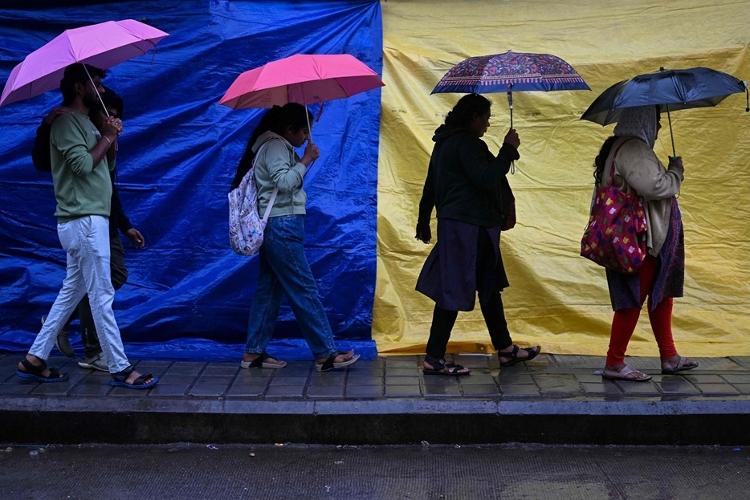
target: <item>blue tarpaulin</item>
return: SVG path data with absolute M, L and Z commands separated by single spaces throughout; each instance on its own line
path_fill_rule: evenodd
M 124 127 L 118 155 L 118 185 L 125 212 L 146 237 L 147 247 L 140 251 L 125 241 L 129 282 L 116 293 L 114 308 L 129 355 L 170 358 L 228 358 L 227 348 L 238 355 L 257 278 L 257 259 L 235 255 L 228 246 L 227 191 L 245 144 L 262 110 L 232 110 L 216 103 L 240 72 L 295 53 L 350 53 L 380 73 L 382 68 L 382 31 L 379 1 L 157 1 L 57 3 L 53 2 L 19 2 L 19 7 L 0 9 L 0 78 L 3 82 L 22 58 L 66 29 L 105 21 L 133 18 L 170 33 L 152 52 L 112 68 L 103 82 L 124 96 Z M 375 347 L 370 339 L 376 263 L 376 196 L 380 90 L 326 103 L 312 133 L 322 153 L 304 180 L 308 198 L 306 225 L 307 254 L 331 325 L 342 346 L 359 346 L 372 356 Z M 0 350 L 21 351 L 29 347 L 39 327 L 39 318 L 49 310 L 65 274 L 65 255 L 57 238 L 51 175 L 34 170 L 30 157 L 35 131 L 44 115 L 61 101 L 59 92 L 54 91 L 0 109 Z M 283 304 L 273 344 L 294 360 L 311 356 L 303 342 L 293 340 L 301 335 L 289 306 Z

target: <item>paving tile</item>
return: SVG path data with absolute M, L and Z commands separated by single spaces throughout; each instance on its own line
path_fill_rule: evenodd
M 427 375 L 421 382 L 423 386 L 424 385 L 447 386 L 457 386 L 460 380 L 469 378 L 471 376 L 465 376 L 461 377 L 455 376 L 433 375 Z M 407 384 L 400 384 L 396 383 L 395 385 L 409 385 Z M 418 380 L 417 384 L 421 383 L 419 381 Z
M 240 369 L 239 363 L 209 363 L 204 369 L 200 376 L 234 376 Z
M 154 389 L 145 390 L 139 389 L 131 389 L 120 387 L 113 387 L 109 393 L 108 392 L 108 397 L 115 397 L 138 398 L 142 398 L 147 396 L 149 392 Z
M 631 366 L 639 370 L 643 371 L 647 371 L 650 373 L 660 373 L 661 369 L 661 363 L 659 357 L 636 357 L 626 356 L 625 362 Z M 602 368 L 604 363 L 598 367 Z
M 582 389 L 580 384 L 573 375 L 563 374 L 535 374 L 533 378 L 537 384 L 542 394 L 562 393 L 571 394 L 580 393 Z
M 344 394 L 344 385 L 338 386 L 312 386 L 308 387 L 306 393 L 307 397 L 312 398 L 343 398 Z
M 399 367 L 402 368 L 416 367 L 422 363 L 418 363 L 418 362 L 416 357 L 412 356 L 400 357 L 390 357 L 386 358 L 386 369 Z
M 740 391 L 730 384 L 724 383 L 700 383 L 696 385 L 702 394 L 707 395 L 733 395 L 740 394 Z
M 165 375 L 160 375 L 160 384 L 173 385 L 188 384 L 192 384 L 194 377 L 183 374 L 167 372 Z
M 674 376 L 670 378 L 666 377 L 662 378 L 661 382 L 656 382 L 662 392 L 662 393 L 672 395 L 689 395 L 700 394 L 700 391 L 691 383 L 679 376 Z
M 383 383 L 385 378 L 381 375 L 372 374 L 368 373 L 350 372 L 346 380 L 348 384 L 354 383 L 360 385 L 365 385 L 379 383 Z
M 26 395 L 36 388 L 39 384 L 35 383 L 18 383 L 14 384 L 0 384 L 0 396 L 22 395 Z
M 188 394 L 192 396 L 205 397 L 217 397 L 221 396 L 226 392 L 228 388 L 227 384 L 196 384 L 189 390 Z
M 683 378 L 693 383 L 699 383 L 720 384 L 726 382 L 720 375 L 710 374 L 700 374 L 696 375 L 692 374 L 690 375 L 683 375 Z
M 730 359 L 740 365 L 746 368 L 746 369 L 750 369 L 750 356 L 731 356 Z
M 151 397 L 180 397 L 185 396 L 190 384 L 167 384 L 160 382 L 159 384 L 150 390 L 148 396 Z
M 589 395 L 593 394 L 598 395 L 623 395 L 623 391 L 613 382 L 609 381 L 600 381 L 598 382 L 583 382 L 581 385 L 585 394 Z
M 277 372 L 275 376 L 308 376 L 313 368 L 312 363 L 308 362 L 301 363 L 297 362 L 290 362 L 287 366 L 282 369 L 276 370 Z
M 421 392 L 420 387 L 417 385 L 385 385 L 385 397 L 421 397 Z
M 386 368 L 385 373 L 386 377 L 401 377 L 405 376 L 407 377 L 416 376 L 418 377 L 421 372 L 421 368 L 416 367 L 404 368 Z
M 746 371 L 746 368 L 729 358 L 690 358 L 698 361 L 699 366 L 691 371 L 691 373 L 706 371 L 712 372 L 715 371 Z
M 734 384 L 734 387 L 742 394 L 750 394 L 750 384 Z
M 174 362 L 168 369 L 167 373 L 172 374 L 179 373 L 188 376 L 196 376 L 200 374 L 206 364 L 202 362 Z
M 506 384 L 535 384 L 532 374 L 528 373 L 523 373 L 513 372 L 506 370 L 501 370 L 499 374 L 496 378 L 501 385 Z
M 653 381 L 641 382 L 623 381 L 617 380 L 615 382 L 625 395 L 630 396 L 661 396 L 659 389 Z
M 493 383 L 491 384 L 482 384 L 462 385 L 461 390 L 465 397 L 474 397 L 491 396 L 498 397 L 500 396 L 500 392 L 497 386 Z
M 255 385 L 233 384 L 229 389 L 224 396 L 229 398 L 236 397 L 259 397 L 263 396 L 266 389 L 265 385 L 261 386 Z
M 382 385 L 372 386 L 352 386 L 348 385 L 345 390 L 346 398 L 378 398 L 383 397 L 384 390 Z
M 593 370 L 602 367 L 604 363 L 604 356 L 598 356 L 568 355 L 553 355 L 556 365 L 561 368 L 574 369 L 579 369 L 584 368 Z
M 459 378 L 460 383 L 465 386 L 472 385 L 485 385 L 489 384 L 494 385 L 495 383 L 494 378 L 488 373 L 483 373 L 477 374 L 476 372 L 472 372 L 472 374 L 468 376 L 464 376 Z
M 270 379 L 270 384 L 273 386 L 304 386 L 307 382 L 308 378 L 304 376 L 288 376 L 290 377 L 282 376 L 276 376 Z
M 266 391 L 265 396 L 269 398 L 301 398 L 303 395 L 304 388 L 297 386 L 270 386 Z
M 73 383 L 69 380 L 65 382 L 53 383 L 40 383 L 34 390 L 30 392 L 31 395 L 40 396 L 65 396 L 74 386 L 76 382 Z
M 444 384 L 426 383 L 423 387 L 423 393 L 424 397 L 439 397 L 450 396 L 457 397 L 461 395 L 460 386 L 457 384 Z
M 588 373 L 573 373 L 574 377 L 581 383 L 600 383 L 603 379 L 600 374 L 595 374 L 590 372 Z
M 489 361 L 491 356 L 485 355 L 468 355 L 463 354 L 459 355 L 455 355 L 453 362 L 472 369 L 479 368 L 489 368 Z
M 109 394 L 113 388 L 108 383 L 97 380 L 93 380 L 80 383 L 71 389 L 68 394 L 69 397 L 80 396 L 105 396 Z
M 540 396 L 539 388 L 535 385 L 531 385 L 525 384 L 520 385 L 508 384 L 504 385 L 500 384 L 500 391 L 503 396 L 526 397 L 536 397 Z
M 195 380 L 194 385 L 219 385 L 223 384 L 227 386 L 231 384 L 234 380 L 234 376 L 201 376 Z
M 418 384 L 420 379 L 419 375 L 407 376 L 389 376 L 386 371 L 385 381 L 387 385 L 407 385 Z
M 750 374 L 722 374 L 721 377 L 728 382 L 735 384 L 750 384 Z

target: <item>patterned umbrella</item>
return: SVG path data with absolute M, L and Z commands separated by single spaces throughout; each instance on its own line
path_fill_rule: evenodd
M 572 66 L 560 58 L 549 54 L 519 53 L 508 51 L 501 54 L 468 58 L 451 68 L 441 79 L 431 93 L 482 93 L 507 92 L 511 118 L 511 129 L 513 125 L 512 111 L 513 113 L 512 91 L 590 90 L 590 88 Z

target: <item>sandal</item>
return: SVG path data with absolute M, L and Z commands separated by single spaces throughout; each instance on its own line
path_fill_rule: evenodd
M 251 361 L 242 360 L 240 364 L 241 368 L 245 369 L 254 368 L 263 368 L 278 369 L 283 368 L 287 366 L 287 362 L 273 358 L 264 352 L 259 354 L 258 354 L 256 358 Z
M 154 386 L 159 382 L 159 378 L 150 374 L 142 374 L 131 383 L 127 383 L 127 379 L 134 370 L 132 365 L 125 369 L 116 373 L 111 374 L 112 378 L 108 384 L 115 387 L 122 387 L 130 389 L 139 390 L 148 389 Z
M 619 370 L 605 367 L 601 374 L 604 379 L 611 380 L 618 380 L 638 382 L 646 382 L 651 380 L 651 376 L 630 366 L 625 363 Z
M 444 359 L 433 358 L 429 356 L 426 356 L 424 362 L 428 363 L 431 367 L 429 367 L 423 363 L 423 374 L 428 375 L 462 376 L 470 375 L 470 369 L 464 367 L 458 364 L 446 363 Z
M 332 354 L 324 361 L 316 361 L 316 369 L 320 372 L 325 372 L 346 367 L 352 365 L 360 358 L 360 354 L 354 354 L 353 351 L 339 351 L 338 353 Z M 336 358 L 340 356 L 345 356 L 347 355 L 351 355 L 351 357 L 337 363 Z
M 497 354 L 500 361 L 500 365 L 503 367 L 509 367 L 521 362 L 529 361 L 535 358 L 541 351 L 541 347 L 537 346 L 530 348 L 526 348 L 520 349 L 517 345 L 513 345 L 513 350 L 509 352 L 498 351 Z M 519 357 L 518 354 L 520 351 L 524 351 L 528 353 L 528 357 Z M 509 358 L 509 361 L 503 362 L 501 358 Z
M 24 368 L 23 370 L 19 368 L 16 369 L 16 376 L 24 380 L 28 380 L 43 383 L 54 383 L 67 381 L 69 377 L 67 373 L 62 373 L 58 370 L 54 368 L 49 368 L 49 375 L 44 377 L 43 373 L 47 366 L 45 360 L 37 357 L 37 359 L 42 365 L 35 365 L 26 358 L 21 359 L 21 363 Z
M 673 367 L 665 368 L 663 362 L 661 373 L 669 375 L 676 374 L 680 372 L 690 370 L 698 367 L 699 366 L 698 362 L 689 359 L 678 355 L 678 361 Z

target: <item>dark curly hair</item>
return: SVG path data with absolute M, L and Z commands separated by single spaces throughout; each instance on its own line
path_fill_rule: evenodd
M 445 126 L 452 128 L 467 128 L 471 122 L 476 116 L 484 114 L 490 110 L 491 106 L 491 102 L 486 98 L 478 94 L 473 93 L 462 96 L 453 108 L 447 115 L 445 119 Z

